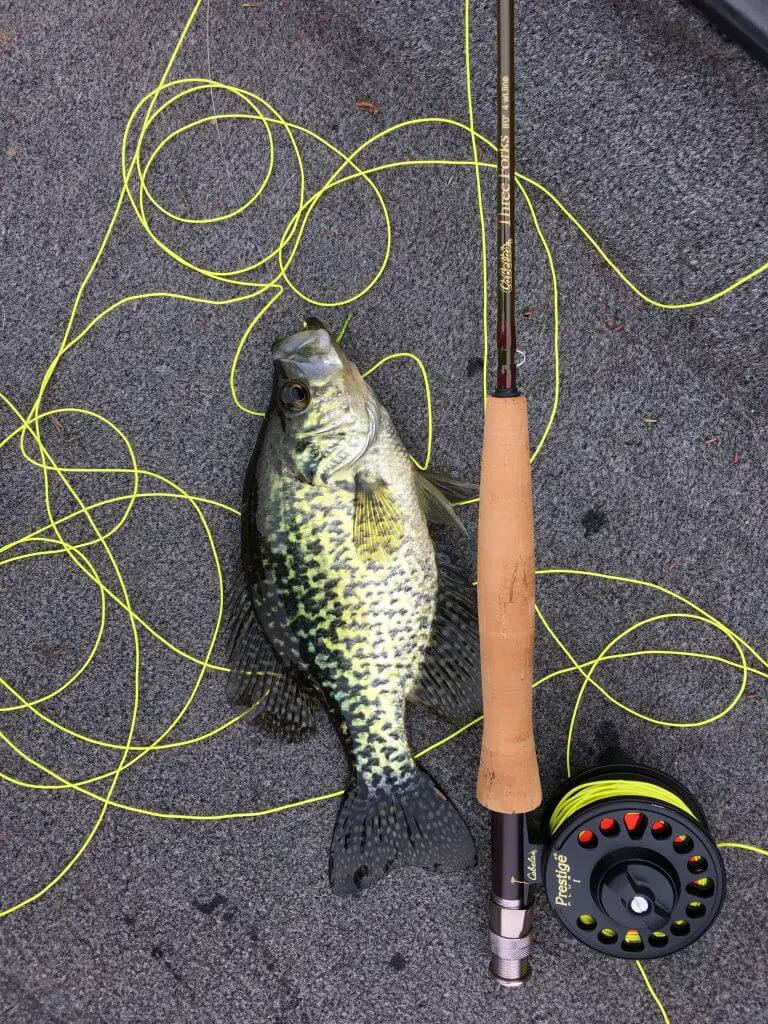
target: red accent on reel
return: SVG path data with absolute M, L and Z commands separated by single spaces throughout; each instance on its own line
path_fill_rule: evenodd
M 624 816 L 624 824 L 627 831 L 631 838 L 635 839 L 640 838 L 645 830 L 647 823 L 647 819 L 645 815 L 639 812 L 627 812 Z

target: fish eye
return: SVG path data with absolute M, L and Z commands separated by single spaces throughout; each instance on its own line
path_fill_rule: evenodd
M 300 381 L 289 380 L 281 384 L 278 395 L 280 404 L 286 411 L 293 412 L 300 412 L 308 407 L 310 400 L 310 391 L 306 384 Z

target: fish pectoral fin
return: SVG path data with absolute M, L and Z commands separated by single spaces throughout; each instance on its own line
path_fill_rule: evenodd
M 226 694 L 233 704 L 248 707 L 253 706 L 253 712 L 259 725 L 289 741 L 297 740 L 314 732 L 316 700 L 311 684 L 298 669 L 282 665 L 259 624 L 245 575 L 242 570 L 235 579 L 229 598 L 230 607 L 229 614 L 230 640 L 229 656 L 230 672 Z
M 478 495 L 475 485 L 426 470 L 415 470 L 415 476 L 421 504 L 428 519 L 435 522 L 456 526 L 466 533 L 466 529 L 455 512 L 453 501 L 467 500 Z
M 409 695 L 411 699 L 424 704 L 451 721 L 464 723 L 482 712 L 482 699 L 476 590 L 462 573 L 442 554 L 438 554 L 438 596 L 430 643 L 425 656 L 421 677 Z
M 375 561 L 384 562 L 390 560 L 402 542 L 405 532 L 402 514 L 388 486 L 381 480 L 368 480 L 359 472 L 355 477 L 353 540 L 358 554 L 363 561 Z
M 465 823 L 452 803 L 423 770 L 415 769 L 412 773 L 374 787 L 354 778 L 345 794 L 335 826 L 329 860 L 330 887 L 337 894 L 357 893 L 368 888 L 395 868 L 412 865 L 439 871 L 457 871 L 472 867 L 477 863 L 474 843 Z

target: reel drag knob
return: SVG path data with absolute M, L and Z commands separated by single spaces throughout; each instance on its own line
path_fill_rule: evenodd
M 646 927 L 661 928 L 669 923 L 677 897 L 674 881 L 662 868 L 648 862 L 627 859 L 619 862 L 607 870 L 597 886 L 597 899 L 606 914 L 615 921 L 620 921 L 633 928 L 639 923 Z M 635 856 L 635 852 L 630 850 L 627 854 L 628 858 Z

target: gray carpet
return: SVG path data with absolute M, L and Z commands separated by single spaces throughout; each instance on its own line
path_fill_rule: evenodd
M 429 757 L 428 766 L 463 811 L 477 840 L 481 865 L 462 877 L 400 872 L 358 900 L 332 898 L 325 873 L 336 800 L 269 817 L 214 823 L 167 822 L 113 809 L 74 868 L 42 898 L 0 921 L 0 1019 L 11 1024 L 406 1021 L 649 1022 L 661 1019 L 633 964 L 595 956 L 564 934 L 542 899 L 537 906 L 533 983 L 523 992 L 502 997 L 486 974 L 487 819 L 472 797 L 480 739 L 475 729 Z M 562 389 L 558 419 L 535 468 L 538 561 L 541 567 L 584 568 L 655 581 L 692 598 L 765 653 L 766 386 L 765 279 L 698 311 L 662 312 L 640 304 L 550 203 L 532 194 L 561 279 Z M 632 279 L 653 296 L 677 301 L 710 294 L 767 258 L 765 72 L 678 0 L 546 0 L 520 6 L 518 168 L 553 189 Z M 0 3 L 2 276 L 0 389 L 26 413 L 61 339 L 76 290 L 92 259 L 119 192 L 119 144 L 127 115 L 160 75 L 191 5 L 180 1 L 41 3 Z M 462 4 L 211 0 L 201 11 L 174 71 L 244 86 L 349 152 L 375 131 L 409 117 L 440 115 L 465 121 Z M 254 303 L 214 307 L 151 299 L 118 309 L 63 359 L 47 390 L 43 408 L 85 407 L 109 418 L 130 437 L 139 463 L 197 494 L 234 505 L 258 425 L 229 399 L 228 374 L 238 340 L 256 309 Z M 375 288 L 355 305 L 346 345 L 361 367 L 404 347 L 418 352 L 428 364 L 435 401 L 435 467 L 477 479 L 479 465 L 481 317 L 479 239 L 471 168 L 401 169 L 378 178 L 393 222 L 391 263 Z M 736 710 L 713 726 L 667 730 L 630 718 L 592 692 L 577 725 L 573 761 L 579 769 L 619 750 L 678 774 L 701 797 L 716 838 L 765 842 L 765 687 L 753 676 Z M 201 744 L 153 754 L 122 775 L 114 799 L 153 810 L 203 815 L 265 807 L 339 788 L 347 770 L 330 726 L 304 745 L 283 746 L 242 723 Z M 749 852 L 725 851 L 730 891 L 720 921 L 691 949 L 648 968 L 674 1023 L 767 1021 L 765 862 Z M 204 657 L 216 613 L 216 579 L 200 520 L 181 502 L 147 500 L 139 503 L 111 544 L 136 612 L 181 649 Z M 46 694 L 78 669 L 100 629 L 99 591 L 61 554 L 2 566 L 2 677 L 28 697 Z M 77 793 L 44 792 L 1 783 L 0 903 L 4 909 L 36 893 L 69 862 L 96 823 L 97 802 Z M 173 209 L 216 213 L 244 202 L 264 173 L 267 155 L 258 126 L 224 121 L 181 136 L 158 157 L 151 180 L 157 199 Z M 323 200 L 294 265 L 293 281 L 314 298 L 333 299 L 367 284 L 385 248 L 382 215 L 368 187 L 358 183 Z M 128 732 L 133 696 L 133 642 L 125 614 L 109 601 L 99 653 L 80 680 L 40 709 L 70 729 L 119 744 Z M 283 136 L 276 132 L 275 185 L 239 219 L 195 230 L 153 220 L 165 240 L 205 267 L 234 267 L 271 251 L 295 208 L 296 172 Z M 682 720 L 714 714 L 738 689 L 737 673 L 720 664 L 669 658 L 621 663 L 600 675 L 612 693 L 648 714 Z M 540 606 L 577 657 L 589 658 L 626 625 L 675 604 L 628 586 L 557 577 L 539 583 Z M 226 294 L 163 257 L 127 210 L 84 298 L 80 323 L 123 295 L 152 290 Z M 535 436 L 543 429 L 553 393 L 552 304 L 546 264 L 520 201 L 520 333 Z M 195 667 L 141 631 L 141 704 L 135 736 L 146 744 L 174 720 L 195 681 Z M 65 778 L 82 779 L 115 768 L 116 752 L 81 742 L 18 710 L 2 714 L 3 736 Z M 22 459 L 16 438 L 0 451 L 3 544 L 46 523 L 41 473 Z M 97 420 L 65 413 L 42 427 L 46 444 L 61 466 L 127 466 L 124 446 Z M 263 403 L 269 387 L 268 344 L 312 308 L 289 292 L 265 315 L 241 361 L 236 383 L 246 405 Z M 577 686 L 567 677 L 536 692 L 536 729 L 546 790 L 563 778 L 565 731 Z M 414 454 L 423 452 L 425 420 L 421 380 L 413 367 L 390 362 L 374 381 Z M 473 4 L 471 30 L 477 127 L 494 135 L 493 6 Z M 468 137 L 455 128 L 408 129 L 372 150 L 368 164 L 428 155 L 468 159 Z M 728 640 L 699 624 L 675 620 L 629 639 L 630 646 L 673 646 L 734 657 Z M 172 740 L 193 736 L 227 720 L 221 675 L 210 672 Z M 238 526 L 232 515 L 209 508 L 207 515 L 227 575 L 235 564 Z M 126 476 L 72 478 L 88 501 L 126 493 Z M 32 784 L 46 778 L 3 743 L 0 770 Z M 318 144 L 303 142 L 311 188 L 335 167 Z M 467 511 L 468 539 L 440 536 L 471 571 L 476 517 Z M 439 737 L 446 727 L 424 712 L 411 718 L 415 746 Z M 565 664 L 551 640 L 538 637 L 538 675 Z M 72 498 L 54 484 L 50 497 L 60 514 L 72 510 Z M 184 108 L 187 118 L 211 113 L 206 92 Z M 88 549 L 106 583 L 117 585 L 105 557 Z M 111 506 L 98 513 L 102 528 L 116 524 L 118 513 Z M 484 171 L 486 211 L 493 216 L 492 176 Z M 338 328 L 343 310 L 312 310 Z M 217 92 L 217 110 L 239 109 Z M 2 436 L 16 424 L 3 408 Z M 373 100 L 378 115 L 355 106 Z

